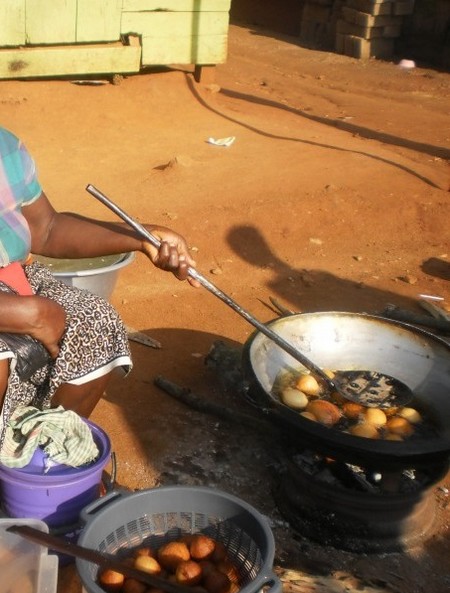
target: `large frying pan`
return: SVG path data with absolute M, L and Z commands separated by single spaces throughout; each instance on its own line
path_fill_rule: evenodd
M 355 313 L 335 312 L 321 312 L 294 315 L 280 318 L 267 325 L 324 368 L 337 369 L 365 368 L 376 370 L 397 377 L 413 391 L 417 404 L 429 413 L 437 432 L 428 438 L 399 442 L 375 440 L 354 436 L 303 418 L 300 414 L 284 405 L 271 391 L 279 370 L 290 366 L 300 368 L 296 362 L 260 332 L 255 332 L 246 343 L 243 350 L 243 370 L 250 394 L 258 407 L 287 429 L 291 438 L 306 447 L 333 458 L 373 468 L 408 468 L 448 463 L 450 456 L 450 345 L 434 335 L 410 325 L 376 316 Z

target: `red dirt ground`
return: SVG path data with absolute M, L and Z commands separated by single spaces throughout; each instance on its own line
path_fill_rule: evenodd
M 187 237 L 201 271 L 263 322 L 273 318 L 269 296 L 295 311 L 324 311 L 381 312 L 389 302 L 420 314 L 418 294 L 441 295 L 449 305 L 449 238 L 450 74 L 428 69 L 401 70 L 395 63 L 356 60 L 335 54 L 303 49 L 293 39 L 232 25 L 228 62 L 217 67 L 215 85 L 195 84 L 190 67 L 151 70 L 121 79 L 120 84 L 78 85 L 69 80 L 0 81 L 1 123 L 22 137 L 36 158 L 44 188 L 57 207 L 109 219 L 113 216 L 83 190 L 91 182 L 138 219 L 173 227 Z M 118 462 L 118 483 L 134 490 L 178 482 L 213 485 L 241 496 L 271 518 L 277 542 L 276 567 L 314 573 L 332 575 L 344 570 L 358 581 L 363 592 L 369 583 L 388 593 L 444 593 L 450 585 L 448 479 L 435 489 L 441 511 L 439 532 L 429 546 L 407 555 L 355 556 L 314 545 L 297 536 L 277 516 L 270 490 L 270 441 L 237 426 L 191 410 L 162 393 L 152 382 L 159 374 L 199 395 L 227 405 L 230 401 L 203 361 L 215 339 L 242 345 L 253 328 L 203 288 L 196 290 L 155 269 L 139 255 L 120 275 L 112 300 L 127 324 L 162 342 L 159 350 L 132 343 L 135 365 L 129 378 L 113 385 L 92 416 L 110 435 Z M 73 566 L 60 571 L 59 592 L 78 592 L 81 588 Z M 228 452 L 225 464 L 211 463 L 210 453 L 222 447 Z M 229 148 L 210 145 L 207 138 L 236 137 Z

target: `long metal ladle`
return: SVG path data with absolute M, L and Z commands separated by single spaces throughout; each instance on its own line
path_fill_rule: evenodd
M 259 321 L 200 273 L 194 268 L 188 267 L 188 275 L 197 281 L 210 292 L 221 300 L 257 329 L 310 371 L 314 376 L 322 382 L 330 393 L 336 392 L 346 399 L 359 403 L 364 406 L 386 408 L 403 406 L 413 399 L 413 394 L 409 387 L 393 377 L 373 371 L 362 370 L 348 371 L 335 371 L 333 380 L 317 365 L 266 325 Z M 155 247 L 159 249 L 161 242 L 142 225 L 132 218 L 106 196 L 90 184 L 85 188 L 88 192 L 115 213 Z

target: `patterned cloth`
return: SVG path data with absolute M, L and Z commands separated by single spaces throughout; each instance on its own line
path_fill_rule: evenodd
M 5 266 L 14 261 L 25 261 L 29 253 L 31 240 L 28 226 L 21 212 L 21 208 L 36 201 L 42 193 L 42 189 L 38 181 L 34 162 L 22 142 L 15 136 L 4 128 L 0 128 L 0 266 Z
M 57 359 L 39 369 L 27 380 L 21 380 L 15 368 L 15 364 L 10 364 L 10 373 L 3 407 L 0 413 L 0 450 L 4 439 L 4 428 L 16 406 L 31 405 L 41 409 L 49 408 L 51 400 L 59 386 L 65 383 L 83 384 L 102 376 L 117 368 L 126 373 L 132 367 L 127 332 L 119 316 L 107 301 L 89 292 L 70 287 L 55 279 L 48 268 L 36 262 L 23 267 L 31 288 L 31 293 L 52 299 L 61 305 L 66 313 L 66 328 L 60 346 L 60 352 Z M 36 201 L 43 192 L 37 177 L 34 161 L 20 140 L 10 132 L 0 127 L 0 268 L 15 262 L 25 262 L 29 254 L 31 241 L 29 228 L 21 210 Z M 15 353 L 0 338 L 0 359 L 15 359 Z M 0 281 L 0 291 L 8 291 L 7 282 Z
M 52 463 L 47 466 L 49 470 L 52 464 L 60 463 L 75 467 L 79 467 L 94 461 L 98 457 L 99 451 L 88 425 L 74 412 L 66 410 L 61 406 L 57 408 L 44 411 L 38 410 L 34 406 L 16 408 L 6 428 L 4 444 L 0 454 L 0 463 L 7 467 L 14 468 L 22 468 L 29 464 L 36 450 L 40 445 Z
M 21 381 L 15 370 L 11 368 L 3 409 L 3 430 L 0 421 L 0 449 L 4 438 L 4 428 L 16 407 L 22 405 L 29 405 L 42 409 L 48 408 L 57 388 L 64 383 L 83 384 L 108 373 L 116 368 L 126 375 L 132 366 L 128 337 L 125 326 L 114 308 L 104 299 L 88 291 L 67 286 L 53 276 L 48 268 L 39 262 L 34 262 L 24 268 L 34 293 L 52 299 L 61 305 L 66 313 L 66 329 L 60 344 L 60 352 L 57 358 L 35 372 L 28 381 Z M 13 358 L 14 354 L 0 338 L 0 358 Z M 7 286 L 0 281 L 0 291 L 8 290 Z

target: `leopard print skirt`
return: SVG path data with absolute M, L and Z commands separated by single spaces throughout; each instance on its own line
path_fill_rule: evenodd
M 3 439 L 3 428 L 17 405 L 32 405 L 41 409 L 50 407 L 51 399 L 60 385 L 65 383 L 82 384 L 104 375 L 116 368 L 127 374 L 131 368 L 132 364 L 127 333 L 122 321 L 113 307 L 105 300 L 87 291 L 67 286 L 53 276 L 47 267 L 37 261 L 23 268 L 35 294 L 52 299 L 63 307 L 66 313 L 66 328 L 60 346 L 60 351 L 57 358 L 39 369 L 26 381 L 22 381 L 13 369 L 10 374 L 2 412 L 2 421 L 0 425 L 0 446 Z M 12 357 L 7 344 L 0 338 L 0 358 Z M 10 289 L 0 281 L 0 290 L 5 291 Z

